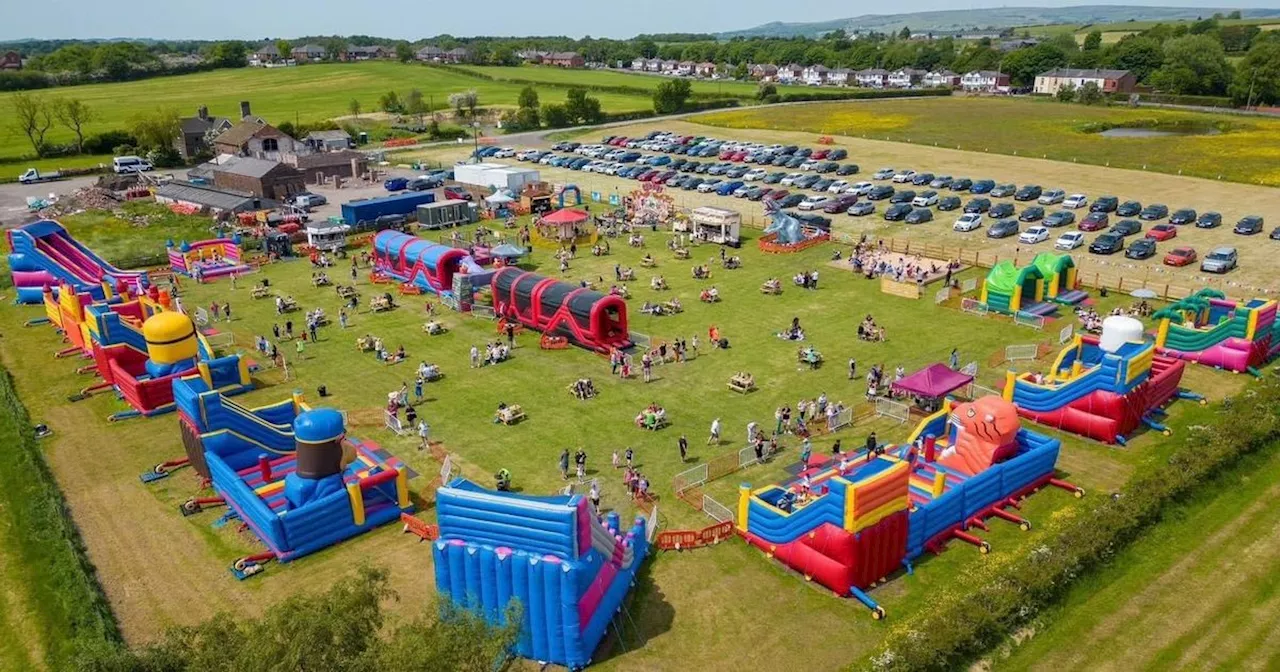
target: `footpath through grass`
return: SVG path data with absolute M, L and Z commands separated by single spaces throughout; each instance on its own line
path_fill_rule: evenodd
M 967 150 L 1148 170 L 1280 187 L 1280 119 L 1112 107 L 1094 107 L 1043 100 L 954 97 L 950 98 L 833 103 L 730 110 L 699 115 L 688 120 L 707 125 L 739 129 L 766 129 L 843 135 Z M 1153 137 L 1107 137 L 1087 130 L 1116 126 L 1192 129 L 1206 134 Z

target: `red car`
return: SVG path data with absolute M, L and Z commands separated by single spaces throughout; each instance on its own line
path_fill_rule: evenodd
M 1166 265 L 1178 267 L 1185 266 L 1194 263 L 1198 258 L 1195 249 L 1188 247 L 1180 247 L 1174 249 L 1164 257 L 1163 262 Z
M 444 190 L 444 198 L 452 200 L 460 200 L 471 201 L 473 197 L 468 191 L 460 188 L 446 187 Z
M 1099 231 L 1108 228 L 1109 222 L 1109 218 L 1107 214 L 1102 212 L 1091 212 L 1078 225 L 1079 230 L 1088 232 Z
M 813 160 L 822 160 L 826 158 L 830 150 L 826 149 L 820 149 L 812 153 L 809 158 Z
M 731 155 L 730 160 L 734 162 L 743 162 L 749 152 L 743 151 L 737 151 Z
M 785 198 L 790 195 L 789 190 L 783 189 L 778 189 L 771 192 L 765 197 L 768 200 L 781 200 Z
M 627 143 L 629 139 L 625 136 L 621 136 L 608 143 L 611 145 L 617 147 L 622 147 Z
M 1177 227 L 1169 224 L 1158 224 L 1148 230 L 1145 237 L 1158 241 L 1165 241 L 1173 238 L 1177 236 Z
M 719 160 L 725 161 L 730 160 L 732 156 L 736 153 L 735 150 L 723 150 L 718 156 Z

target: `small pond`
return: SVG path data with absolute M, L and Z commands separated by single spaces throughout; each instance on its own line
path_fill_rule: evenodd
M 1143 138 L 1177 136 L 1212 135 L 1216 135 L 1222 132 L 1218 129 L 1213 127 L 1197 128 L 1150 128 L 1128 127 L 1115 127 L 1097 133 L 1101 136 L 1115 138 Z

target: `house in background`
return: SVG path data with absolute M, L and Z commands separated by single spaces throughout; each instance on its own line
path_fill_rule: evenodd
M 394 56 L 394 50 L 381 45 L 372 45 L 370 46 L 348 46 L 347 51 L 349 60 L 363 61 L 366 60 L 376 60 L 390 58 Z
M 215 137 L 212 142 L 212 149 L 218 153 L 277 161 L 287 154 L 311 154 L 310 147 L 258 118 L 251 118 L 248 102 L 243 102 L 241 106 L 243 120 Z
M 858 86 L 869 88 L 882 88 L 887 85 L 888 71 L 880 68 L 872 68 L 856 71 L 855 76 Z
M 579 54 L 575 52 L 555 52 L 547 55 L 542 62 L 553 66 L 567 68 L 581 68 L 585 66 L 585 59 Z
M 286 157 L 286 162 L 302 173 L 305 183 L 310 184 L 320 184 L 336 178 L 345 179 L 365 174 L 368 169 L 368 159 L 362 152 L 346 149 L 335 151 L 320 152 L 307 155 Z
M 415 58 L 420 61 L 427 62 L 437 62 L 441 61 L 445 52 L 441 48 L 434 46 L 428 45 L 418 49 L 415 53 Z
M 9 50 L 0 55 L 0 70 L 8 71 L 21 70 L 23 66 L 23 60 L 21 55 L 18 51 Z
M 472 57 L 471 52 L 467 49 L 463 47 L 458 47 L 447 51 L 442 55 L 441 60 L 448 63 L 458 64 L 471 62 Z
M 940 71 L 933 71 L 926 74 L 923 79 L 924 86 L 931 88 L 955 88 L 960 86 L 961 82 L 961 76 L 957 73 L 945 69 Z
M 676 67 L 675 74 L 679 76 L 691 76 L 695 72 L 696 65 L 693 61 L 680 61 Z
M 964 74 L 961 79 L 961 86 L 965 91 L 974 92 L 999 93 L 1008 92 L 1010 87 L 1009 75 L 995 71 L 984 70 L 980 71 L 972 71 Z
M 710 78 L 717 74 L 717 67 L 715 63 L 709 62 L 700 62 L 695 67 L 695 75 L 699 77 Z
M 1127 70 L 1057 68 L 1038 75 L 1034 83 L 1034 90 L 1036 94 L 1056 95 L 1060 89 L 1068 84 L 1078 91 L 1087 83 L 1094 83 L 1103 93 L 1132 92 L 1136 86 L 1136 77 Z
M 748 67 L 749 78 L 758 81 L 767 82 L 776 81 L 778 74 L 778 66 L 771 64 L 754 64 Z
M 848 86 L 854 74 L 852 70 L 844 68 L 839 68 L 829 71 L 827 78 L 827 84 L 834 86 Z
M 274 43 L 267 43 L 256 49 L 250 56 L 248 65 L 255 67 L 262 67 L 282 61 L 282 57 L 278 49 Z
M 352 148 L 352 138 L 346 131 L 338 129 L 336 130 L 312 131 L 303 138 L 303 142 L 307 144 L 313 152 L 328 152 L 348 149 Z
M 662 60 L 660 63 L 660 69 L 661 73 L 669 75 L 675 75 L 680 63 L 675 60 Z
M 806 67 L 802 72 L 801 78 L 806 85 L 817 86 L 826 84 L 830 69 L 821 64 L 817 64 Z
M 803 68 L 796 64 L 792 63 L 778 69 L 777 78 L 779 82 L 795 82 L 800 80 L 803 75 Z
M 236 124 L 236 118 L 211 116 L 207 107 L 202 105 L 197 110 L 196 116 L 181 118 L 179 136 L 174 139 L 174 148 L 185 161 L 190 162 L 199 154 L 212 151 L 213 140 Z M 267 123 L 262 118 L 252 114 L 248 102 L 244 100 L 241 104 L 239 121 L 249 121 L 262 124 Z
M 887 86 L 895 88 L 909 88 L 912 86 L 920 84 L 925 74 L 925 71 L 911 68 L 904 68 L 892 72 L 887 76 L 886 81 Z
M 295 47 L 291 50 L 291 54 L 294 59 L 299 62 L 316 62 L 325 60 L 328 54 L 327 50 L 322 46 L 312 43 Z

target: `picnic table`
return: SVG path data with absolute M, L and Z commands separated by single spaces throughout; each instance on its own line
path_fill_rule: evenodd
M 521 407 L 517 404 L 513 404 L 499 409 L 495 413 L 495 421 L 505 425 L 511 425 L 527 417 Z

